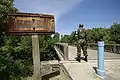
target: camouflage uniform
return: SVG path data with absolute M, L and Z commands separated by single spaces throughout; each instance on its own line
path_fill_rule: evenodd
M 81 48 L 83 51 L 84 56 L 88 56 L 87 51 L 87 34 L 84 28 L 83 29 L 83 24 L 82 26 L 80 25 L 79 24 L 79 29 L 78 29 L 76 34 L 77 38 L 77 56 L 81 56 Z

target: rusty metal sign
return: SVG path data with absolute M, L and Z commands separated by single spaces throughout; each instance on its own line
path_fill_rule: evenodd
M 8 15 L 8 30 L 10 34 L 15 35 L 25 35 L 40 34 L 51 34 L 55 33 L 55 27 L 54 16 L 52 15 L 40 14 L 26 13 L 14 13 L 16 14 L 12 14 Z

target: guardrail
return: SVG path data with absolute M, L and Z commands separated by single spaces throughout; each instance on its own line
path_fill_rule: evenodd
M 107 52 L 116 53 L 120 53 L 120 45 L 118 44 L 105 44 L 104 50 Z M 96 51 L 97 47 L 97 43 L 88 43 L 88 48 L 91 49 L 95 49 Z
M 55 48 L 56 51 L 61 61 L 62 60 L 68 60 L 68 44 L 66 43 L 56 43 L 54 48 Z
M 120 44 L 105 44 L 104 50 L 106 51 L 104 52 L 108 52 L 120 54 Z M 96 43 L 88 43 L 88 49 L 90 49 L 97 50 L 98 48 L 98 44 Z M 71 43 L 68 44 L 71 45 L 75 46 L 77 44 Z

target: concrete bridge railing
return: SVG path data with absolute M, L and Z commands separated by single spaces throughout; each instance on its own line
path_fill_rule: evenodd
M 54 47 L 57 53 L 60 60 L 68 60 L 68 44 L 66 43 L 56 43 Z
M 105 44 L 104 49 L 107 53 L 108 52 L 120 54 L 120 44 Z M 96 43 L 88 43 L 88 49 L 90 49 L 97 50 L 98 48 L 98 44 Z M 77 44 L 71 43 L 68 44 L 71 45 L 75 46 Z
M 116 53 L 120 53 L 120 45 L 118 44 L 105 44 L 105 47 L 104 48 L 106 52 Z M 88 46 L 88 48 L 93 49 L 95 49 L 96 51 L 97 47 L 97 43 L 89 43 Z

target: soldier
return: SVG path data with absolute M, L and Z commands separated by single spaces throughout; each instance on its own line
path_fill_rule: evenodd
M 87 50 L 87 35 L 85 29 L 83 27 L 85 26 L 83 24 L 79 24 L 79 27 L 75 36 L 77 37 L 77 59 L 80 63 L 81 51 L 82 48 L 83 52 L 83 53 L 85 57 L 84 59 L 87 63 L 87 55 L 88 57 Z

